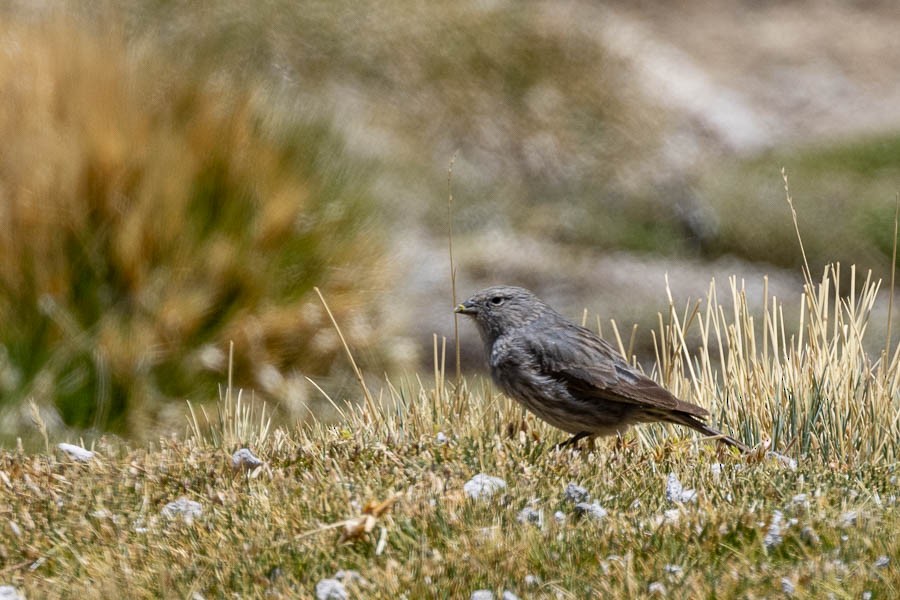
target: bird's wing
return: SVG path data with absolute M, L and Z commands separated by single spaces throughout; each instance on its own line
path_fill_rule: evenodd
M 629 365 L 610 344 L 589 330 L 567 322 L 565 327 L 554 327 L 552 336 L 533 337 L 529 339 L 532 352 L 545 374 L 565 384 L 570 392 L 576 397 L 597 399 L 685 412 L 700 417 L 708 415 L 704 408 L 680 400 L 658 384 Z

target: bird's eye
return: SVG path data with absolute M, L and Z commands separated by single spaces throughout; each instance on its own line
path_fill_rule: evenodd
M 499 306 L 503 304 L 504 300 L 504 298 L 500 296 L 495 296 L 490 299 L 490 303 L 495 306 Z

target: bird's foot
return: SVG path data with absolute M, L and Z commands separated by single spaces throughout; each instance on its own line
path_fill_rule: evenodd
M 579 440 L 581 440 L 591 435 L 587 432 L 579 432 L 567 440 L 558 444 L 554 446 L 554 450 L 559 451 L 571 446 L 575 446 Z

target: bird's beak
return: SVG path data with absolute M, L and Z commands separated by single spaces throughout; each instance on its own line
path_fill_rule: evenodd
M 456 307 L 454 311 L 455 313 L 471 315 L 476 314 L 477 310 L 473 304 L 468 301 L 460 304 Z

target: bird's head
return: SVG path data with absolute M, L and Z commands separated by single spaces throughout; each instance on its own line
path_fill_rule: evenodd
M 474 319 L 485 342 L 491 343 L 498 337 L 509 331 L 529 324 L 536 320 L 551 309 L 532 293 L 524 288 L 509 286 L 493 286 L 480 291 L 456 307 L 455 312 L 469 316 Z

